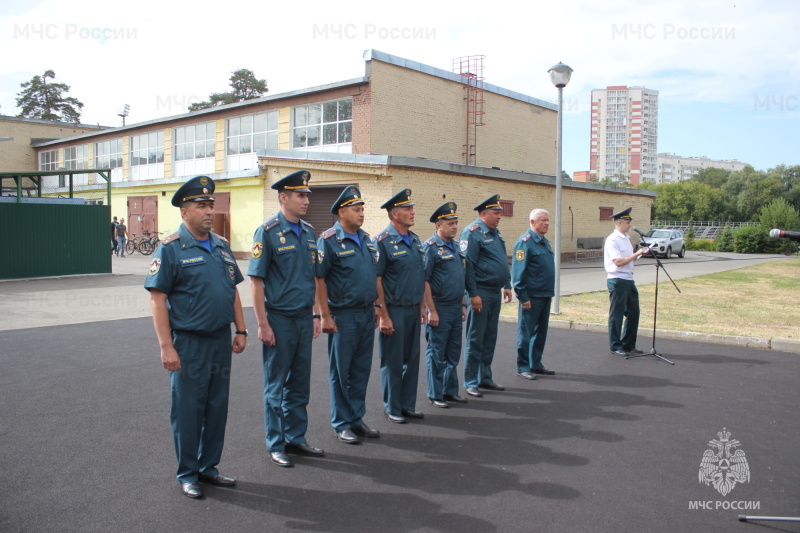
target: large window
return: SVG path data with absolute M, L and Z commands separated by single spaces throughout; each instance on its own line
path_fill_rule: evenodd
M 68 147 L 63 149 L 64 169 L 88 169 L 88 145 L 83 145 Z M 73 185 L 88 185 L 88 174 L 80 174 L 73 177 Z M 66 177 L 61 177 L 60 187 L 67 186 Z
M 265 113 L 232 118 L 227 121 L 226 158 L 226 170 L 231 171 L 256 168 L 257 164 L 257 150 L 278 150 L 278 111 L 270 111 Z
M 292 109 L 292 149 L 298 150 L 352 153 L 352 98 L 296 107 Z
M 58 170 L 58 150 L 48 150 L 46 151 L 39 152 L 39 170 L 41 171 Z
M 95 168 L 111 168 L 111 182 L 122 181 L 123 176 L 122 171 L 122 138 L 94 143 L 94 154 Z M 103 179 L 98 176 L 97 179 Z
M 164 178 L 164 132 L 163 130 L 139 135 L 134 135 L 130 137 L 130 177 L 132 181 L 159 179 Z
M 210 122 L 174 128 L 173 134 L 174 146 L 173 177 L 212 173 L 215 169 L 215 122 Z

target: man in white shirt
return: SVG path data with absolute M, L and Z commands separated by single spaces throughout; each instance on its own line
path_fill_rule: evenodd
M 610 305 L 608 326 L 610 349 L 613 354 L 624 356 L 631 354 L 641 354 L 644 352 L 636 348 L 636 343 L 640 313 L 638 292 L 633 279 L 634 273 L 634 261 L 650 251 L 645 247 L 634 252 L 628 234 L 632 224 L 631 212 L 632 207 L 611 215 L 615 222 L 615 231 L 606 238 L 604 246 L 604 265 L 607 272 L 607 285 L 610 295 Z

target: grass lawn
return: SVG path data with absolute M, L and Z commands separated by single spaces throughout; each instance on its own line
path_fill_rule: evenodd
M 676 280 L 682 292 L 678 293 L 666 277 L 659 282 L 658 329 L 729 335 L 800 340 L 800 258 L 763 264 L 736 270 Z M 551 319 L 588 323 L 607 324 L 609 302 L 608 293 L 603 291 L 561 297 L 561 315 L 552 315 Z M 654 284 L 638 286 L 641 311 L 640 328 L 653 328 Z M 516 316 L 518 303 L 503 305 L 502 315 Z

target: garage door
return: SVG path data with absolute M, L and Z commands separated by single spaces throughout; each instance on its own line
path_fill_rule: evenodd
M 322 232 L 331 227 L 339 218 L 330 212 L 331 207 L 346 186 L 337 186 L 335 187 L 313 187 L 308 210 L 306 216 L 302 218 L 313 226 L 318 237 Z

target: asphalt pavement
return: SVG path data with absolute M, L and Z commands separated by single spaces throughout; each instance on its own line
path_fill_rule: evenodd
M 501 323 L 494 367 L 495 380 L 507 388 L 447 409 L 431 407 L 425 400 L 425 372 L 421 370 L 417 404 L 426 419 L 399 426 L 383 418 L 376 346 L 365 421 L 383 434 L 356 447 L 338 442 L 329 423 L 326 336 L 314 340 L 308 441 L 327 450 L 325 458 L 298 458 L 295 468 L 283 469 L 269 462 L 264 440 L 260 346 L 251 341 L 245 353 L 234 356 L 228 428 L 221 472 L 239 479 L 235 489 L 207 487 L 204 500 L 191 500 L 179 493 L 169 422 L 169 375 L 160 365 L 143 282 L 147 258 L 114 259 L 115 274 L 0 283 L 0 310 L 4 323 L 0 335 L 0 464 L 5 478 L 0 488 L 0 532 L 214 531 L 423 531 L 460 532 L 550 531 L 633 532 L 800 531 L 800 522 L 738 522 L 737 515 L 800 517 L 800 463 L 794 457 L 800 435 L 798 420 L 800 361 L 796 353 L 659 338 L 658 351 L 676 365 L 650 357 L 628 360 L 608 353 L 606 334 L 551 328 L 544 363 L 558 374 L 528 382 L 515 375 L 515 324 Z M 715 463 L 718 487 L 699 481 L 704 454 L 724 438 L 730 452 L 743 451 L 749 476 L 731 484 L 726 461 Z M 565 267 L 564 278 L 588 276 L 585 264 Z M 709 267 L 750 264 L 732 259 L 703 261 Z M 680 277 L 681 261 L 669 261 L 670 274 Z M 245 309 L 249 328 L 255 330 L 252 309 Z M 640 348 L 650 347 L 651 338 L 640 334 Z

